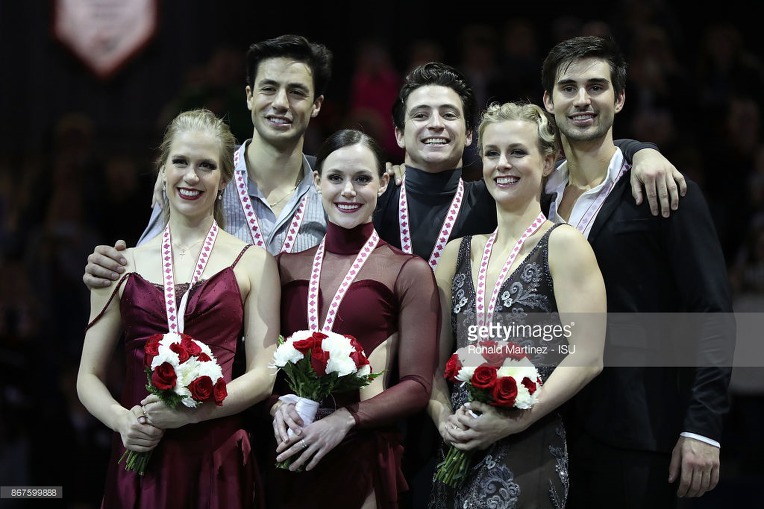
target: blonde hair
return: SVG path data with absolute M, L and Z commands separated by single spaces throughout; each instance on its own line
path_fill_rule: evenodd
M 478 131 L 478 154 L 483 157 L 483 145 L 482 140 L 485 130 L 489 125 L 505 121 L 518 120 L 537 124 L 538 145 L 542 155 L 557 154 L 558 149 L 555 125 L 546 112 L 537 105 L 530 103 L 522 103 L 508 102 L 503 104 L 495 103 L 490 104 L 483 114 Z
M 225 122 L 208 109 L 201 108 L 183 112 L 176 116 L 166 128 L 162 143 L 159 147 L 160 154 L 157 160 L 157 171 L 160 172 L 166 163 L 169 156 L 170 147 L 174 139 L 181 133 L 192 131 L 200 131 L 208 133 L 217 139 L 219 143 L 220 153 L 221 184 L 226 184 L 232 180 L 234 173 L 234 166 L 233 157 L 236 144 L 236 140 L 229 127 Z M 225 228 L 222 200 L 216 200 L 213 215 L 220 228 Z M 165 225 L 169 219 L 169 202 L 165 199 L 162 208 Z

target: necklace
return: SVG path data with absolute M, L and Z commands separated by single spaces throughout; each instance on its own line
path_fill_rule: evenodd
M 246 216 L 247 224 L 254 244 L 260 247 L 266 248 L 266 243 L 257 216 L 254 212 L 254 208 L 248 193 L 247 166 L 240 167 L 240 161 L 246 160 L 245 153 L 245 149 L 246 145 L 242 145 L 234 154 L 234 167 L 237 168 L 235 173 L 236 185 L 240 204 Z M 280 252 L 291 252 L 298 234 L 308 199 L 310 194 L 305 193 L 300 202 L 286 232 Z M 302 179 L 301 177 L 295 186 L 298 187 Z
M 175 282 L 172 243 L 169 223 L 164 229 L 162 241 L 162 263 L 164 270 L 163 276 L 165 304 L 168 322 L 168 331 L 180 333 L 184 330 L 184 316 L 189 292 L 194 283 L 201 278 L 218 234 L 218 226 L 214 219 L 206 236 L 204 248 L 200 250 L 193 275 L 188 288 L 182 297 L 180 304 L 176 310 Z
M 202 242 L 205 239 L 200 239 L 186 246 L 182 246 L 178 244 L 174 243 L 172 244 L 174 248 L 176 248 L 179 250 L 175 253 L 181 257 L 182 257 L 187 253 L 190 248 Z
M 491 234 L 486 243 L 482 256 L 475 291 L 476 322 L 478 326 L 491 325 L 493 316 L 493 312 L 503 283 L 509 273 L 509 270 L 518 254 L 519 254 L 526 239 L 535 233 L 547 219 L 541 211 L 532 224 L 528 226 L 524 232 L 517 241 L 505 262 L 504 262 L 500 273 L 494 285 L 493 291 L 487 304 L 485 302 L 487 272 L 493 246 L 498 232 L 498 228 Z
M 275 202 L 271 203 L 269 200 L 269 206 L 274 207 L 280 203 L 286 198 L 292 194 L 296 189 L 297 185 L 293 187 L 285 194 L 279 199 Z

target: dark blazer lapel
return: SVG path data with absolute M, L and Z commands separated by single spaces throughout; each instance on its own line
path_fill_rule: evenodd
M 548 219 L 549 216 L 550 208 L 552 202 L 556 199 L 557 193 L 548 193 L 543 191 L 541 195 L 540 203 L 541 209 L 544 214 Z
M 628 199 L 624 197 L 624 193 L 630 188 L 630 179 L 624 173 L 606 199 L 597 215 L 597 216 L 588 236 L 588 240 L 591 242 L 595 239 L 623 199 Z

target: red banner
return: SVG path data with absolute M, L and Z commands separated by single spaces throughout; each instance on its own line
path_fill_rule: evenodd
M 156 0 L 55 0 L 54 7 L 53 33 L 58 40 L 65 45 L 101 79 L 108 79 L 144 47 L 154 34 L 156 29 L 158 8 Z

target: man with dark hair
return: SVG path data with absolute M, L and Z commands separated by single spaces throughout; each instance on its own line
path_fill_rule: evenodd
M 565 221 L 579 229 L 592 245 L 606 285 L 608 321 L 604 371 L 571 400 L 567 421 L 570 459 L 570 508 L 675 508 L 679 497 L 697 497 L 714 488 L 719 480 L 719 451 L 723 418 L 729 408 L 727 393 L 735 338 L 730 291 L 725 262 L 709 210 L 700 188 L 689 179 L 681 207 L 668 218 L 654 218 L 646 205 L 637 206 L 628 196 L 628 180 L 622 177 L 630 168 L 620 149 L 613 142 L 613 122 L 625 103 L 626 63 L 613 40 L 599 37 L 577 37 L 556 44 L 543 62 L 542 75 L 545 109 L 555 117 L 566 161 L 547 179 L 546 190 L 550 195 L 549 220 Z M 647 313 L 678 319 L 681 313 L 693 313 L 691 322 L 699 331 L 686 342 L 687 330 L 672 334 L 669 327 L 655 327 L 657 319 Z M 692 364 L 679 367 L 658 353 L 690 345 L 682 355 L 692 356 Z M 698 363 L 696 357 L 709 356 L 710 362 Z
M 441 63 L 431 62 L 413 69 L 406 77 L 392 111 L 398 145 L 405 150 L 405 173 L 402 186 L 389 186 L 378 202 L 374 217 L 375 227 L 383 239 L 407 252 L 412 252 L 426 259 L 434 269 L 448 240 L 470 235 L 492 232 L 497 227 L 495 203 L 482 180 L 465 181 L 461 178 L 464 149 L 472 143 L 477 106 L 473 92 L 466 78 L 455 68 Z M 429 498 L 439 436 L 429 417 L 423 413 L 407 421 L 404 460 L 404 471 L 412 488 L 405 505 L 416 508 L 425 507 Z M 632 140 L 618 140 L 627 157 L 639 158 L 646 168 L 673 168 L 657 151 L 649 150 L 635 154 L 642 149 L 655 147 Z M 673 176 L 683 182 L 681 175 L 670 171 L 665 173 L 671 182 L 663 186 L 675 186 Z M 654 191 L 648 185 L 648 194 L 657 210 Z M 641 188 L 640 178 L 632 178 L 635 188 Z
M 310 120 L 319 114 L 331 76 L 332 54 L 327 47 L 298 35 L 287 34 L 252 44 L 246 55 L 246 102 L 254 127 L 252 137 L 237 148 L 235 155 L 235 180 L 223 197 L 227 231 L 244 240 L 264 247 L 274 255 L 282 251 L 300 251 L 318 244 L 325 234 L 326 224 L 320 196 L 313 185 L 312 166 L 315 157 L 303 154 L 304 139 Z M 120 251 L 125 248 L 125 243 L 119 240 L 115 246 L 98 246 L 89 257 L 83 281 L 90 287 L 108 286 L 123 270 Z M 149 224 L 139 240 L 139 245 L 158 234 L 163 228 L 161 217 L 161 187 L 155 190 L 155 205 Z

